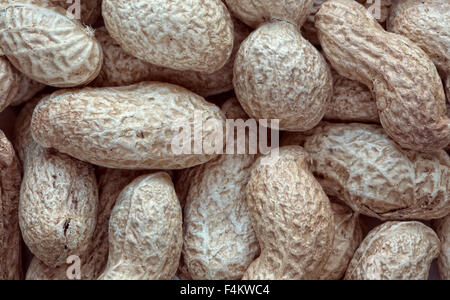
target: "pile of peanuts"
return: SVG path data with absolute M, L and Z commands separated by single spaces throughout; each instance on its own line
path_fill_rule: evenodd
M 332 280 L 429 279 L 431 269 L 437 269 L 441 279 L 450 280 L 450 137 L 450 5 L 448 0 L 83 0 L 0 0 L 0 125 L 0 269 L 0 280 L 97 280 L 294 280 L 311 279 Z M 246 123 L 277 120 L 257 129 L 258 143 L 264 134 L 272 132 L 268 151 L 223 153 L 225 136 L 230 121 Z M 183 133 L 183 151 L 174 151 L 174 142 L 180 135 L 180 126 L 195 127 L 201 123 L 201 135 L 191 131 Z M 232 132 L 231 141 L 249 146 L 253 142 L 250 130 Z

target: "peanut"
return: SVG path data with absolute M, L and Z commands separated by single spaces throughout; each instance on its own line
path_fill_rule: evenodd
M 435 221 L 434 225 L 439 238 L 441 242 L 441 249 L 440 254 L 438 258 L 438 267 L 441 280 L 450 280 L 450 215 L 442 219 Z
M 18 218 L 19 195 L 21 180 L 21 170 L 19 162 L 14 151 L 13 147 L 1 130 L 0 133 L 0 242 L 0 280 L 18 280 L 22 278 L 21 249 L 21 237 Z
M 329 0 L 322 5 L 315 18 L 320 42 L 327 58 L 339 74 L 350 79 L 359 81 L 369 87 L 375 96 L 380 117 L 380 121 L 389 136 L 404 148 L 418 151 L 431 152 L 442 149 L 450 143 L 450 119 L 446 117 L 445 98 L 441 80 L 434 64 L 424 51 L 407 38 L 400 35 L 386 32 L 367 11 L 362 5 L 350 0 Z
M 124 169 L 181 169 L 205 163 L 218 155 L 204 152 L 197 154 L 193 152 L 179 154 L 172 150 L 172 140 L 180 135 L 180 125 L 189 125 L 193 128 L 195 123 L 200 121 L 204 124 L 201 146 L 209 142 L 214 147 L 219 146 L 225 125 L 224 118 L 218 107 L 207 102 L 201 97 L 183 88 L 170 84 L 155 82 L 145 82 L 135 85 L 113 88 L 89 88 L 57 91 L 43 101 L 37 106 L 33 115 L 32 124 L 33 137 L 41 145 L 47 148 L 52 147 L 81 160 L 105 167 Z M 191 129 L 188 136 L 189 144 L 194 143 L 194 134 Z M 201 119 L 196 121 L 196 114 Z
M 147 62 L 160 66 L 172 68 L 178 70 L 190 70 L 208 73 L 212 73 L 222 68 L 230 57 L 233 46 L 233 23 L 225 5 L 219 0 L 194 0 L 190 1 L 178 0 L 137 0 L 133 1 L 123 0 L 104 0 L 102 6 L 102 12 L 106 28 L 114 40 L 116 40 L 127 53 Z
M 313 163 L 313 171 L 327 194 L 338 198 L 351 207 L 354 211 L 383 220 L 416 219 L 428 220 L 441 218 L 450 213 L 450 201 L 448 192 L 450 188 L 450 156 L 443 150 L 432 153 L 421 153 L 402 149 L 391 140 L 380 126 L 359 124 L 354 124 L 326 124 L 314 134 L 306 138 L 305 149 L 311 156 Z
M 95 227 L 97 211 L 98 189 L 93 167 L 51 149 L 45 149 L 35 143 L 31 135 L 31 130 L 30 126 L 33 109 L 39 98 L 28 103 L 23 109 L 16 120 L 15 145 L 24 169 L 23 180 L 20 193 L 19 212 L 19 221 L 24 241 L 33 254 L 46 264 L 53 267 L 65 263 L 67 257 L 73 254 L 80 255 L 86 250 Z
M 148 80 L 151 81 L 164 81 L 182 86 L 200 95 L 205 97 L 214 95 L 229 91 L 233 89 L 233 68 L 235 57 L 241 43 L 250 34 L 250 29 L 238 20 L 233 17 L 234 29 L 234 46 L 233 51 L 225 66 L 215 72 L 210 74 L 192 71 L 181 71 L 154 65 L 143 61 L 127 54 L 109 35 L 105 28 L 97 29 L 95 34 L 102 46 L 104 54 L 104 63 L 100 74 L 92 84 L 101 87 L 126 85 Z
M 169 280 L 173 278 L 176 272 L 180 258 L 182 243 L 182 218 L 181 209 L 170 176 L 166 173 L 161 172 L 146 176 L 142 176 L 136 179 L 122 191 L 117 199 L 117 203 L 112 212 L 109 227 L 109 253 L 107 265 L 104 273 L 98 278 L 103 280 L 138 279 L 142 280 L 159 279 Z
M 438 256 L 439 252 L 440 242 L 435 232 L 428 227 L 418 222 L 387 222 L 372 230 L 364 240 L 353 257 L 345 276 L 346 280 L 423 280 L 427 279 L 432 261 Z
M 242 278 L 246 280 L 263 279 L 317 279 L 326 263 L 331 253 L 334 235 L 334 226 L 333 215 L 328 198 L 310 171 L 308 154 L 299 146 L 281 147 L 277 157 L 263 156 L 258 159 L 252 169 L 250 180 L 247 187 L 247 202 L 250 210 L 252 222 L 261 248 L 261 254 L 249 267 Z

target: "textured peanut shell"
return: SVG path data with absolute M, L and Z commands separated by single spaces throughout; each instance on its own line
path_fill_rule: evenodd
M 257 119 L 280 119 L 280 130 L 295 131 L 305 131 L 315 127 L 324 116 L 328 102 L 332 96 L 332 80 L 331 73 L 325 60 L 317 50 L 306 40 L 302 37 L 298 29 L 292 24 L 285 22 L 266 23 L 253 32 L 242 44 L 237 55 L 234 68 L 234 85 L 236 95 L 243 108 L 250 117 Z
M 395 2 L 394 6 L 390 15 L 387 27 L 388 30 L 405 36 L 411 40 L 425 51 L 432 60 L 438 69 L 444 76 L 450 73 L 450 2 L 447 0 L 401 0 Z
M 320 274 L 320 280 L 338 280 L 342 279 L 355 252 L 361 243 L 363 238 L 363 234 L 359 219 L 359 215 L 355 213 L 349 208 L 347 206 L 335 203 L 331 203 L 334 219 L 334 231 L 335 229 L 334 241 L 331 254 L 324 268 Z
M 418 222 L 387 222 L 372 230 L 364 240 L 353 257 L 350 263 L 345 276 L 345 280 L 427 280 L 432 261 L 438 256 L 440 247 L 440 242 L 435 232 L 430 228 Z
M 11 144 L 1 130 L 0 132 L 0 280 L 20 280 L 22 276 L 21 237 L 18 218 L 19 195 L 21 180 L 21 168 L 17 157 Z
M 60 7 L 52 6 L 50 2 L 45 0 L 1 0 L 0 5 L 0 45 L 2 51 L 16 68 L 32 79 L 47 85 L 58 87 L 71 87 L 86 84 L 93 80 L 99 73 L 103 59 L 101 47 L 95 38 L 92 30 L 82 26 L 79 21 L 69 19 L 64 9 Z
M 269 21 L 280 20 L 286 21 L 296 25 L 299 29 L 305 21 L 314 3 L 314 0 L 235 0 L 224 0 L 231 12 L 238 18 L 251 27 L 255 28 L 264 23 Z
M 182 243 L 182 212 L 170 176 L 166 173 L 161 172 L 137 178 L 122 191 L 117 199 L 117 203 L 112 212 L 109 227 L 109 255 L 105 272 L 98 278 L 104 280 L 168 280 L 173 278 L 176 272 L 180 258 Z
M 230 57 L 233 47 L 233 25 L 230 14 L 221 0 L 193 0 L 189 1 L 179 0 L 136 0 L 132 1 L 126 0 L 104 0 L 102 6 L 102 13 L 106 27 L 113 39 L 117 41 L 126 52 L 149 63 L 178 70 L 190 70 L 208 73 L 212 73 L 222 68 Z
M 350 0 L 330 0 L 323 4 L 315 18 L 315 25 L 318 30 L 319 39 L 326 56 L 336 71 L 341 75 L 350 79 L 359 81 L 369 87 L 376 99 L 381 123 L 388 134 L 403 148 L 426 152 L 430 152 L 442 149 L 450 142 L 450 119 L 446 117 L 445 97 L 441 80 L 435 66 L 425 52 L 407 38 L 400 35 L 386 32 L 367 11 L 361 4 Z
M 19 222 L 24 241 L 33 254 L 46 264 L 53 267 L 65 263 L 68 256 L 73 255 L 81 256 L 87 248 L 95 227 L 96 222 L 98 195 L 97 183 L 93 167 L 54 150 L 50 149 L 45 149 L 35 143 L 31 135 L 30 126 L 33 108 L 39 98 L 37 100 L 29 102 L 20 113 L 16 121 L 16 138 L 15 145 L 24 169 L 23 179 L 20 193 L 19 212 Z
M 109 249 L 108 242 L 108 236 L 109 220 L 112 210 L 121 191 L 136 178 L 143 173 L 140 171 L 132 171 L 112 169 L 107 169 L 100 175 L 99 182 L 99 198 L 97 218 L 97 223 L 87 251 L 80 257 L 81 263 L 80 275 L 82 280 L 96 280 L 104 270 L 107 262 Z M 27 271 L 26 280 L 67 280 L 67 265 L 63 265 L 56 267 L 50 267 L 46 265 L 38 259 L 34 257 Z
M 356 81 L 350 80 L 341 76 L 335 72 L 332 72 L 333 76 L 333 84 L 334 92 L 330 102 L 326 113 L 324 117 L 325 120 L 330 120 L 348 122 L 379 123 L 379 116 L 376 102 L 372 95 L 371 91 L 364 85 Z
M 18 91 L 12 99 L 10 105 L 13 106 L 17 106 L 31 100 L 34 96 L 45 88 L 45 85 L 31 79 L 24 74 L 20 72 L 16 71 L 15 73 L 16 81 L 18 85 Z
M 101 87 L 112 86 L 119 86 L 137 83 L 143 81 L 161 81 L 176 84 L 184 87 L 202 96 L 206 97 L 226 92 L 233 89 L 233 68 L 235 57 L 241 43 L 250 33 L 250 28 L 233 17 L 234 29 L 234 44 L 233 51 L 227 62 L 222 68 L 215 72 L 210 74 L 187 70 L 181 71 L 154 65 L 143 61 L 128 54 L 121 48 L 119 44 L 112 39 L 104 27 L 96 30 L 95 34 L 103 49 L 104 57 L 104 63 L 101 71 L 99 75 L 93 83 L 93 85 Z
M 247 189 L 247 202 L 250 210 L 252 221 L 261 249 L 261 254 L 249 267 L 242 278 L 246 280 L 318 279 L 331 253 L 334 235 L 334 226 L 333 215 L 328 198 L 310 171 L 308 155 L 300 146 L 280 147 L 278 157 L 265 156 L 258 158 L 253 167 Z
M 255 159 L 254 155 L 223 155 L 207 163 L 197 167 L 190 174 L 195 174 L 190 181 L 184 212 L 184 234 L 183 257 L 190 274 L 194 280 L 226 280 L 241 279 L 247 268 L 259 253 L 259 245 L 251 223 L 250 214 L 246 200 L 246 188 L 250 175 L 251 167 Z
M 442 219 L 436 221 L 434 225 L 435 225 L 436 231 L 441 242 L 441 247 L 440 254 L 437 261 L 441 281 L 442 280 L 450 280 L 450 215 Z
M 447 153 L 443 150 L 432 153 L 421 153 L 402 149 L 391 140 L 379 125 L 352 124 L 326 124 L 313 135 L 306 138 L 305 149 L 310 155 L 313 161 L 313 171 L 327 194 L 338 198 L 351 207 L 354 211 L 383 220 L 416 219 L 428 220 L 441 218 L 450 213 L 450 159 Z
M 101 15 L 101 6 L 102 0 L 80 0 L 80 15 L 81 19 L 80 20 L 83 24 L 88 25 L 94 25 L 97 21 Z M 66 0 L 54 0 L 55 3 L 69 11 L 68 12 L 73 14 L 75 12 L 70 9 L 77 1 L 71 1 L 71 3 Z
M 186 137 L 194 142 L 194 122 L 197 115 L 204 129 L 201 142 L 212 144 L 221 141 L 224 125 L 224 117 L 219 108 L 207 102 L 201 97 L 183 88 L 169 84 L 157 82 L 144 82 L 139 84 L 124 87 L 108 88 L 89 88 L 57 91 L 38 105 L 33 115 L 32 124 L 33 137 L 42 146 L 48 148 L 52 147 L 83 161 L 108 168 L 131 169 L 181 169 L 204 163 L 217 156 L 216 154 L 208 154 L 204 151 L 200 154 L 195 154 L 193 150 L 188 154 L 179 154 L 173 151 L 172 144 L 173 140 L 180 135 L 180 126 L 190 126 L 191 134 Z
M 0 111 L 3 111 L 13 100 L 15 96 L 19 91 L 19 86 L 17 82 L 16 77 L 17 72 L 10 63 L 5 57 L 0 57 Z

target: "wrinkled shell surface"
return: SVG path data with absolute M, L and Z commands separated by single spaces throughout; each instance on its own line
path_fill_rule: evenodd
M 435 232 L 430 228 L 418 222 L 386 222 L 370 232 L 356 252 L 345 275 L 345 279 L 350 280 L 427 280 L 432 261 L 438 256 L 440 247 L 440 242 Z
M 405 36 L 411 40 L 425 51 L 437 67 L 439 71 L 445 75 L 450 73 L 450 1 L 446 0 L 401 0 L 396 2 L 392 10 L 388 23 L 388 30 Z
M 438 258 L 438 263 L 439 273 L 442 280 L 450 280 L 450 215 L 443 219 L 437 220 L 435 225 L 438 236 L 441 242 L 441 249 L 440 254 Z
M 300 146 L 279 148 L 278 158 L 268 156 L 260 157 L 256 162 L 251 173 L 251 177 L 247 187 L 247 200 L 254 228 L 261 247 L 261 255 L 250 265 L 243 278 L 247 280 L 316 279 L 318 278 L 331 253 L 333 243 L 334 231 L 333 215 L 328 198 L 310 171 L 308 165 L 309 159 L 307 154 Z
M 266 22 L 276 20 L 281 20 L 289 22 L 300 28 L 305 21 L 314 3 L 314 0 L 225 0 L 225 2 L 232 13 L 248 25 L 254 28 Z
M 51 147 L 79 159 L 104 167 L 126 169 L 181 169 L 204 163 L 218 155 L 203 152 L 195 155 L 193 149 L 187 154 L 178 154 L 171 145 L 174 139 L 186 133 L 187 129 L 180 133 L 180 128 L 189 126 L 190 134 L 185 136 L 190 145 L 195 142 L 194 132 L 198 126 L 193 126 L 196 120 L 203 128 L 203 144 L 212 145 L 223 141 L 224 116 L 218 107 L 206 101 L 201 97 L 183 88 L 170 84 L 155 82 L 145 82 L 138 84 L 124 87 L 95 89 L 89 88 L 57 91 L 38 105 L 33 115 L 32 126 L 33 136 L 38 143 L 45 147 Z
M 0 131 L 0 280 L 18 280 L 22 279 L 21 238 L 18 217 L 19 195 L 21 180 L 21 168 L 17 157 L 11 144 L 7 139 L 3 132 Z
M 147 80 L 168 82 L 182 86 L 196 93 L 205 97 L 214 95 L 229 91 L 233 89 L 233 68 L 235 57 L 241 43 L 250 33 L 250 29 L 238 20 L 233 17 L 234 29 L 234 46 L 232 54 L 224 67 L 217 71 L 210 74 L 192 71 L 181 71 L 158 66 L 145 62 L 126 53 L 109 35 L 105 28 L 98 29 L 95 34 L 102 46 L 104 55 L 104 63 L 100 74 L 93 83 L 96 86 L 119 86 L 132 84 Z
M 315 127 L 324 116 L 328 102 L 332 96 L 332 80 L 331 73 L 325 60 L 317 50 L 306 40 L 302 36 L 295 26 L 286 22 L 276 22 L 262 25 L 243 42 L 236 58 L 234 70 L 234 84 L 236 95 L 242 106 L 249 116 L 256 119 L 280 119 L 280 129 L 290 131 L 305 131 Z
M 45 84 L 58 87 L 68 87 L 86 84 L 93 80 L 99 73 L 103 59 L 101 47 L 95 38 L 92 30 L 83 27 L 78 21 L 69 19 L 65 14 L 65 10 L 59 7 L 48 6 L 49 2 L 44 0 L 5 0 L 0 3 L 0 43 L 2 51 L 16 68 L 32 79 Z
M 425 220 L 441 218 L 450 213 L 450 158 L 444 150 L 429 154 L 403 150 L 391 140 L 380 126 L 360 124 L 328 124 L 323 127 L 315 134 L 306 139 L 305 150 L 310 154 L 313 161 L 313 171 L 327 194 L 334 196 L 345 202 L 355 211 L 366 215 L 384 220 L 401 219 L 421 219 Z
M 319 279 L 324 280 L 338 280 L 342 279 L 355 252 L 361 243 L 363 238 L 363 234 L 359 219 L 359 215 L 354 213 L 351 209 L 343 205 L 335 203 L 331 203 L 331 207 L 333 211 L 335 231 L 334 241 L 333 245 L 332 252 L 321 274 Z
M 112 212 L 109 227 L 109 255 L 106 270 L 99 278 L 105 280 L 169 280 L 173 278 L 176 272 L 181 254 L 182 242 L 182 212 L 170 176 L 166 173 L 159 173 L 143 176 L 136 179 L 122 191 L 117 199 L 117 203 Z
M 17 72 L 15 71 L 13 67 L 5 57 L 0 57 L 0 111 L 3 111 L 13 100 L 15 96 L 19 91 L 19 84 L 17 83 L 16 76 Z
M 251 167 L 255 159 L 253 155 L 237 155 L 223 155 L 203 165 L 196 167 L 198 170 L 193 171 L 195 175 L 190 181 L 190 186 L 187 196 L 184 214 L 184 234 L 183 255 L 190 274 L 194 280 L 226 280 L 241 279 L 247 268 L 259 252 L 259 245 L 251 223 L 250 214 L 246 200 L 246 188 L 250 175 Z
M 330 0 L 322 5 L 315 19 L 321 45 L 329 61 L 339 74 L 350 79 L 359 81 L 369 87 L 376 99 L 381 123 L 389 135 L 393 139 L 404 148 L 420 151 L 430 152 L 442 149 L 450 143 L 450 119 L 446 117 L 445 97 L 441 80 L 435 66 L 425 52 L 408 39 L 400 35 L 386 32 L 363 6 L 352 0 Z
M 56 266 L 65 263 L 67 257 L 73 254 L 80 256 L 86 250 L 95 227 L 97 211 L 98 191 L 97 183 L 93 167 L 54 150 L 43 148 L 34 142 L 31 135 L 30 125 L 32 113 L 36 100 L 27 104 L 20 114 L 16 121 L 16 138 L 15 145 L 24 169 L 23 179 L 20 193 L 19 214 L 19 220 L 23 238 L 26 244 L 33 254 L 46 264 L 50 266 Z
M 103 0 L 102 12 L 106 27 L 111 36 L 116 40 L 127 53 L 145 61 L 159 66 L 168 67 L 179 70 L 190 70 L 208 73 L 212 73 L 222 68 L 231 55 L 233 44 L 233 25 L 231 17 L 224 4 L 219 0 L 193 0 L 189 1 L 181 0 L 137 0 L 133 1 L 125 0 Z
M 100 16 L 101 14 L 101 6 L 102 0 L 80 0 L 80 15 L 81 19 L 80 20 L 83 24 L 90 25 L 94 25 Z M 73 14 L 76 12 L 73 8 L 77 1 L 57 0 L 53 0 L 53 2 L 61 6 L 66 9 L 68 13 Z

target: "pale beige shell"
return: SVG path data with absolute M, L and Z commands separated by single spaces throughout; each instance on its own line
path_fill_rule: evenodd
M 372 230 L 364 240 L 353 257 L 350 263 L 345 276 L 345 280 L 427 280 L 432 261 L 438 256 L 440 247 L 440 242 L 435 232 L 430 228 L 419 222 L 387 222 Z
M 234 73 L 234 84 L 236 95 L 243 108 L 250 117 L 257 119 L 280 119 L 280 130 L 295 131 L 306 131 L 317 125 L 324 116 L 328 103 L 332 96 L 332 77 L 328 65 L 317 49 L 302 37 L 296 26 L 286 22 L 276 22 L 265 24 L 258 28 L 243 42 L 235 60 Z
M 103 57 L 100 44 L 96 40 L 92 30 L 84 27 L 76 20 L 72 20 L 67 17 L 63 8 L 51 6 L 49 1 L 43 0 L 5 0 L 0 3 L 0 45 L 2 51 L 16 68 L 32 79 L 45 84 L 58 87 L 68 87 L 86 84 L 93 80 L 99 73 Z
M 434 225 L 435 225 L 436 231 L 441 242 L 441 247 L 440 254 L 438 258 L 438 267 L 441 280 L 450 280 L 450 215 L 449 215 L 443 219 L 437 220 Z
M 195 154 L 196 145 L 190 151 L 177 152 L 182 149 L 174 148 L 175 140 L 182 139 L 189 145 L 194 144 L 200 126 L 204 133 L 199 137 L 203 145 L 218 145 L 223 142 L 225 122 L 223 114 L 215 105 L 207 102 L 201 97 L 179 86 L 157 82 L 145 82 L 125 87 L 107 88 L 89 88 L 57 91 L 36 107 L 32 121 L 32 129 L 35 140 L 44 147 L 51 147 L 81 160 L 105 167 L 124 169 L 181 169 L 205 163 L 218 155 L 208 153 L 204 147 L 200 154 Z
M 119 86 L 137 83 L 143 81 L 161 81 L 176 84 L 184 87 L 202 96 L 206 97 L 226 92 L 233 89 L 233 68 L 235 57 L 241 43 L 250 33 L 250 28 L 233 17 L 234 29 L 234 45 L 232 54 L 225 66 L 215 72 L 210 74 L 187 70 L 183 71 L 157 66 L 143 61 L 128 54 L 121 48 L 119 44 L 112 39 L 104 27 L 96 30 L 95 34 L 103 49 L 104 57 L 104 63 L 101 71 L 99 75 L 93 83 L 94 86 L 104 87 L 111 86 Z
M 22 279 L 21 237 L 18 217 L 19 195 L 21 180 L 21 168 L 17 157 L 11 144 L 1 130 L 0 132 L 0 280 L 18 280 Z
M 428 220 L 441 218 L 450 213 L 450 159 L 448 154 L 443 150 L 432 153 L 421 153 L 402 149 L 391 140 L 380 126 L 360 124 L 326 124 L 313 135 L 306 139 L 305 149 L 310 154 L 313 161 L 313 172 L 327 193 L 338 198 L 351 207 L 354 211 L 383 220 L 416 219 Z
M 16 138 L 15 145 L 24 168 L 24 172 L 20 195 L 19 212 L 19 222 L 24 241 L 33 254 L 46 264 L 50 266 L 56 266 L 65 263 L 68 256 L 73 255 L 81 255 L 87 248 L 96 224 L 98 193 L 97 183 L 93 167 L 51 149 L 44 149 L 33 141 L 31 134 L 30 126 L 33 109 L 38 99 L 29 102 L 20 113 L 16 121 Z
M 364 85 L 356 81 L 351 80 L 341 76 L 332 70 L 333 78 L 333 83 L 334 93 L 328 106 L 327 112 L 324 117 L 325 120 L 330 120 L 346 122 L 380 123 L 376 102 L 372 95 L 371 91 Z
M 253 224 L 261 249 L 261 254 L 248 268 L 243 278 L 249 280 L 314 279 L 318 278 L 331 253 L 333 243 L 334 231 L 333 213 L 328 198 L 310 171 L 308 154 L 299 146 L 277 148 L 278 154 L 273 150 L 269 155 L 258 158 L 253 167 L 250 180 L 247 187 L 247 200 Z
M 170 1 L 164 0 L 103 0 L 102 12 L 106 28 L 114 40 L 116 40 L 127 53 L 145 61 L 156 65 L 181 70 L 190 70 L 208 73 L 212 73 L 222 68 L 230 57 L 233 47 L 233 24 L 229 13 L 222 1 L 218 0 L 193 0 L 189 1 L 181 0 Z
M 299 29 L 305 21 L 313 5 L 314 0 L 224 0 L 231 12 L 238 18 L 251 27 L 255 28 L 266 22 L 276 20 L 283 20 L 295 24 Z
M 15 96 L 19 91 L 19 84 L 17 83 L 16 76 L 17 72 L 10 63 L 5 57 L 0 57 L 0 112 L 4 110 L 13 100 Z
M 108 242 L 108 236 L 109 220 L 111 212 L 121 191 L 136 178 L 144 173 L 140 171 L 133 171 L 110 169 L 106 169 L 101 174 L 99 180 L 99 200 L 97 218 L 97 223 L 87 251 L 80 257 L 81 263 L 80 275 L 82 280 L 96 280 L 104 270 L 107 262 L 109 249 Z M 56 267 L 50 267 L 41 262 L 38 258 L 34 257 L 27 271 L 26 280 L 68 280 L 67 271 L 68 265 L 63 265 Z
M 102 0 L 80 0 L 80 21 L 84 24 L 93 26 L 97 21 L 101 15 L 101 8 Z M 66 9 L 67 13 L 75 15 L 76 11 L 76 7 L 74 5 L 79 1 L 55 0 L 51 1 Z
M 320 274 L 319 280 L 338 280 L 342 279 L 347 269 L 349 263 L 358 247 L 361 243 L 363 238 L 363 231 L 359 219 L 359 215 L 355 213 L 347 206 L 335 203 L 331 203 L 331 207 L 333 211 L 334 219 L 334 231 L 335 229 L 334 241 L 331 254 L 324 268 Z
M 425 51 L 443 75 L 450 75 L 450 1 L 446 0 L 400 0 L 395 3 L 388 21 L 387 29 L 390 31 L 406 36 Z
M 425 52 L 407 38 L 400 35 L 386 32 L 362 5 L 352 0 L 329 0 L 322 5 L 315 18 L 315 23 L 321 44 L 326 56 L 336 71 L 341 75 L 350 79 L 359 81 L 369 87 L 376 99 L 381 123 L 388 134 L 403 148 L 427 152 L 432 152 L 443 148 L 450 143 L 450 119 L 446 117 L 445 96 L 442 83 L 435 66 Z
M 190 179 L 184 212 L 184 233 L 183 256 L 190 274 L 194 280 L 228 280 L 241 279 L 247 268 L 259 253 L 259 245 L 251 223 L 250 214 L 246 200 L 246 188 L 250 175 L 251 167 L 255 159 L 255 155 L 223 155 L 207 163 L 197 167 L 190 175 L 195 175 Z
M 108 261 L 105 271 L 99 278 L 105 280 L 168 280 L 173 278 L 176 272 L 181 254 L 182 242 L 182 215 L 180 206 L 170 176 L 166 173 L 161 172 L 137 178 L 122 191 L 117 199 L 117 203 L 112 212 L 109 227 L 109 254 Z

